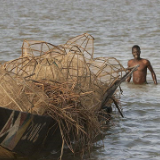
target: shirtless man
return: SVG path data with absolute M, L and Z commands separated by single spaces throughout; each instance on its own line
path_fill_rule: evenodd
M 134 59 L 129 60 L 128 63 L 128 67 L 132 67 L 138 65 L 139 65 L 139 66 L 136 71 L 133 72 L 133 82 L 136 84 L 145 84 L 147 83 L 146 79 L 147 73 L 147 67 L 150 71 L 154 82 L 154 84 L 158 84 L 157 83 L 156 75 L 149 60 L 141 58 L 140 59 L 140 55 L 141 51 L 139 46 L 137 45 L 136 45 L 132 47 L 132 52 Z M 132 76 L 128 77 L 126 81 L 129 82 L 130 82 L 131 78 L 131 77 Z

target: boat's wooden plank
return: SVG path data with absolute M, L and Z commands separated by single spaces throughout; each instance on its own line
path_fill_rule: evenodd
M 52 151 L 53 149 L 57 149 L 61 144 L 61 136 L 59 131 L 58 124 L 51 118 L 52 117 L 35 115 L 18 111 L 16 111 L 0 107 L 0 115 L 1 119 L 0 124 L 0 145 L 5 148 L 11 151 L 22 154 L 23 155 L 29 156 L 34 155 L 38 153 L 41 153 L 42 149 L 44 151 Z

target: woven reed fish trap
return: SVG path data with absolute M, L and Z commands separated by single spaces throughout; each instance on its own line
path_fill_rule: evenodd
M 9 109 L 17 110 L 25 112 L 40 114 L 43 114 L 47 105 L 48 102 L 48 98 L 45 93 L 44 93 L 37 87 L 32 83 L 19 76 L 18 76 L 11 72 L 7 72 L 7 71 L 1 69 L 0 72 L 0 98 L 1 96 L 0 105 L 1 107 L 5 107 Z
M 22 47 L 22 55 L 18 58 L 7 62 L 1 66 L 0 77 L 0 86 L 1 90 L 0 95 L 5 95 L 0 101 L 1 106 L 17 110 L 44 115 L 48 115 L 55 119 L 59 125 L 63 141 L 65 142 L 72 152 L 74 152 L 73 144 L 72 144 L 68 133 L 72 132 L 74 135 L 74 140 L 80 142 L 81 139 L 81 145 L 77 145 L 77 147 L 83 148 L 87 143 L 89 148 L 92 141 L 101 131 L 101 125 L 98 114 L 100 111 L 102 99 L 106 91 L 116 80 L 122 76 L 125 69 L 116 58 L 111 57 L 107 58 L 102 57 L 96 58 L 93 57 L 94 49 L 94 38 L 86 33 L 68 40 L 65 44 L 57 46 L 51 44 L 43 41 L 24 41 Z M 109 101 L 107 105 L 111 105 L 113 101 Z M 65 126 L 68 126 L 67 132 Z

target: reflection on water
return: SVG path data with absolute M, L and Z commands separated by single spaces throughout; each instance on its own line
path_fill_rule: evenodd
M 160 0 L 143 0 L 139 1 L 117 0 L 111 1 L 113 0 L 92 0 L 88 1 L 80 0 L 66 0 L 47 0 L 43 1 L 39 0 L 35 1 L 28 0 L 28 1 L 17 0 L 11 1 L 1 1 L 0 14 L 0 30 L 1 34 L 0 39 L 0 61 L 6 61 L 20 57 L 22 43 L 24 39 L 41 40 L 49 42 L 53 44 L 63 44 L 70 38 L 81 34 L 87 32 L 95 37 L 95 56 L 99 56 L 116 57 L 126 68 L 127 64 L 127 61 L 132 58 L 131 51 L 131 47 L 136 44 L 140 45 L 142 53 L 141 52 L 142 57 L 149 59 L 157 75 L 158 82 L 160 78 L 160 53 L 159 55 L 160 47 L 159 43 L 160 39 L 159 33 L 160 29 L 160 9 Z M 122 84 L 123 94 L 121 97 L 121 102 L 125 118 L 117 117 L 112 121 L 116 124 L 106 132 L 107 134 L 103 140 L 104 142 L 104 147 L 95 147 L 91 153 L 91 160 L 98 160 L 106 159 L 113 160 L 135 160 L 139 159 L 160 160 L 160 155 L 159 151 L 160 143 L 160 106 L 159 108 L 160 100 L 160 89 L 159 85 L 155 86 L 153 83 L 150 73 L 148 73 L 147 80 L 149 84 L 140 86 L 126 83 Z M 70 153 L 66 154 L 65 159 L 80 159 L 77 157 L 73 157 Z

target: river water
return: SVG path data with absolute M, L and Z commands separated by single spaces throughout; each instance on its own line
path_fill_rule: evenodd
M 157 76 L 158 81 L 160 84 L 160 44 L 160 0 L 113 0 L 87 0 L 89 1 L 81 0 L 29 0 L 25 1 L 21 0 L 0 0 L 0 61 L 8 61 L 19 57 L 21 53 L 21 47 L 24 39 L 33 40 L 42 40 L 56 45 L 65 43 L 70 38 L 87 32 L 95 38 L 95 57 L 103 56 L 110 57 L 116 57 L 127 68 L 127 61 L 132 58 L 131 47 L 136 44 L 140 45 L 141 49 L 141 56 L 144 58 L 149 59 Z M 121 87 L 123 91 L 123 95 L 121 95 L 121 103 L 123 110 L 124 118 L 119 117 L 115 117 L 113 121 L 114 125 L 107 130 L 103 143 L 100 140 L 99 144 L 104 144 L 94 148 L 91 153 L 91 160 L 102 160 L 106 159 L 111 160 L 141 160 L 145 159 L 152 160 L 160 160 L 160 85 L 154 85 L 149 71 L 148 73 L 147 80 L 149 84 L 145 85 L 138 85 L 123 83 Z M 79 159 L 67 153 L 64 159 Z

